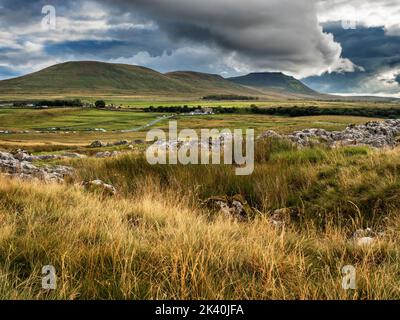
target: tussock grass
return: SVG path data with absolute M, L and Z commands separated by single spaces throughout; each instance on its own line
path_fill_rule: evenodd
M 398 151 L 373 151 L 365 147 L 348 147 L 331 150 L 321 147 L 297 149 L 290 144 L 282 141 L 266 140 L 256 146 L 256 164 L 254 173 L 250 176 L 235 176 L 234 166 L 214 165 L 171 166 L 165 165 L 150 166 L 144 157 L 129 154 L 108 160 L 86 159 L 69 162 L 78 168 L 78 179 L 85 180 L 101 179 L 116 186 L 126 196 L 137 193 L 145 180 L 150 180 L 159 188 L 161 194 L 172 190 L 176 197 L 189 199 L 192 204 L 213 196 L 241 194 L 252 206 L 263 212 L 267 213 L 279 208 L 294 207 L 301 209 L 304 217 L 325 225 L 325 218 L 335 216 L 337 220 L 346 219 L 354 220 L 360 215 L 364 217 L 363 226 L 366 227 L 378 223 L 382 216 L 379 212 L 398 207 L 398 198 L 395 193 L 399 186 L 396 163 L 400 164 L 397 158 Z
M 126 155 L 109 160 L 88 159 L 69 161 L 79 171 L 71 184 L 57 185 L 15 181 L 0 177 L 0 297 L 6 299 L 285 299 L 400 299 L 398 266 L 400 262 L 399 213 L 399 150 L 374 151 L 363 148 L 347 148 L 332 150 L 317 148 L 298 150 L 264 141 L 270 144 L 257 157 L 256 169 L 252 177 L 236 177 L 231 166 L 150 166 L 140 156 Z M 239 222 L 203 208 L 200 204 L 207 196 L 242 194 L 252 205 L 260 210 L 260 214 L 247 222 Z M 113 184 L 121 191 L 117 197 L 106 198 L 85 191 L 73 184 L 77 181 L 97 178 Z M 271 210 L 285 207 L 298 207 L 302 217 L 281 229 L 276 229 L 269 221 Z M 358 247 L 350 239 L 351 234 L 360 227 L 371 227 L 386 233 L 371 247 Z M 51 264 L 57 269 L 58 287 L 56 291 L 44 291 L 41 287 L 41 267 Z M 344 265 L 355 265 L 357 272 L 357 290 L 343 291 L 341 270 Z
M 264 216 L 260 216 L 250 223 L 241 223 L 218 216 L 211 220 L 199 209 L 192 208 L 188 203 L 168 194 L 161 197 L 151 188 L 139 198 L 123 199 L 101 199 L 75 188 L 63 186 L 27 184 L 2 179 L 0 183 L 1 200 L 0 204 L 1 220 L 0 257 L 2 261 L 0 294 L 2 298 L 69 299 L 311 299 L 361 299 L 398 298 L 398 238 L 394 235 L 369 249 L 356 248 L 347 241 L 344 230 L 334 225 L 322 232 L 311 225 L 301 232 L 290 227 L 282 231 L 275 230 Z M 354 264 L 358 270 L 359 289 L 350 293 L 341 289 L 341 268 L 347 264 Z M 58 290 L 47 292 L 40 288 L 41 267 L 48 264 L 54 265 L 58 273 Z M 391 225 L 394 231 L 398 226 L 398 221 Z M 148 180 L 147 189 L 152 185 Z

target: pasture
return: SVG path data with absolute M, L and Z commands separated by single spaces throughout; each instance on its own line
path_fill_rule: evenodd
M 43 146 L 60 146 L 56 149 L 76 147 L 83 147 L 95 140 L 109 142 L 127 139 L 127 140 L 144 139 L 149 129 L 158 128 L 168 130 L 168 120 L 165 119 L 150 127 L 144 127 L 165 114 L 147 113 L 136 110 L 120 110 L 116 111 L 92 109 L 70 108 L 48 109 L 44 110 L 32 109 L 0 108 L 0 130 L 6 130 L 18 132 L 11 134 L 0 134 L 0 145 L 8 149 L 14 147 L 26 147 L 35 146 L 35 150 Z M 336 116 L 285 117 L 281 116 L 234 114 L 219 114 L 221 115 L 195 116 L 179 115 L 174 118 L 178 123 L 179 128 L 202 129 L 254 129 L 257 135 L 267 130 L 274 130 L 280 133 L 287 133 L 312 127 L 330 130 L 342 130 L 350 123 L 361 124 L 374 119 L 362 117 Z M 94 129 L 103 129 L 107 132 L 89 131 Z M 119 132 L 123 130 L 130 130 L 132 129 L 138 130 L 134 132 Z M 43 130 L 43 133 L 36 132 Z M 26 133 L 22 131 L 31 131 Z

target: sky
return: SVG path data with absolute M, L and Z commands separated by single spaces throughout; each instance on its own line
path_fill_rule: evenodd
M 58 63 L 69 61 L 90 60 L 141 65 L 163 72 L 187 70 L 219 74 L 225 77 L 235 76 L 255 72 L 282 72 L 300 79 L 313 88 L 322 92 L 345 94 L 362 94 L 400 96 L 400 0 L 236 0 L 69 0 L 0 0 L 0 80 L 30 73 Z

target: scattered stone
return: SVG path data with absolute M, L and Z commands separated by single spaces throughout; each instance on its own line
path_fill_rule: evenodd
M 31 154 L 24 150 L 19 149 L 14 152 L 13 156 L 20 161 L 27 161 L 31 162 L 33 161 L 32 156 Z
M 140 145 L 145 143 L 145 141 L 138 139 L 132 142 L 135 144 Z
M 13 155 L 13 156 L 20 161 L 26 161 L 31 162 L 39 160 L 44 161 L 52 160 L 67 159 L 81 159 L 86 158 L 86 156 L 81 154 L 75 153 L 69 153 L 49 155 L 44 155 L 36 156 L 31 154 L 24 150 L 19 150 L 15 151 Z
M 400 133 L 400 120 L 394 119 L 381 122 L 372 121 L 367 123 L 364 125 L 349 125 L 344 131 L 336 131 L 330 132 L 323 129 L 307 129 L 294 132 L 286 136 L 281 136 L 277 133 L 273 131 L 268 131 L 260 135 L 258 138 L 263 139 L 272 137 L 276 138 L 280 137 L 289 139 L 295 144 L 299 146 L 304 147 L 320 143 L 324 143 L 330 145 L 331 147 L 355 145 L 361 145 L 370 146 L 376 148 L 393 147 L 398 144 L 397 137 Z
M 221 197 L 212 197 L 206 200 L 204 203 L 208 208 L 212 209 L 217 210 L 222 213 L 226 216 L 232 218 L 238 219 L 239 221 L 243 221 L 255 215 L 255 210 L 250 207 L 244 198 L 240 195 L 236 195 L 232 197 L 225 196 Z
M 112 143 L 105 143 L 101 141 L 95 141 L 91 143 L 89 147 L 92 148 L 112 147 L 115 146 L 127 146 L 131 144 L 131 142 L 127 140 L 122 140 Z
M 261 134 L 256 138 L 259 139 L 265 139 L 269 138 L 282 139 L 283 137 L 283 136 L 272 130 L 269 130 Z
M 364 237 L 356 239 L 356 245 L 361 247 L 368 246 L 369 246 L 375 243 L 375 238 L 367 237 Z
M 86 131 L 99 132 L 106 132 L 108 131 L 102 128 L 89 128 L 87 129 L 86 130 Z
M 107 151 L 105 152 L 100 152 L 95 155 L 96 158 L 109 158 L 118 156 L 121 153 L 117 151 L 111 151 L 113 152 Z
M 375 232 L 370 228 L 366 228 L 368 229 L 360 229 L 358 230 L 354 233 L 352 238 L 355 244 L 360 247 L 370 246 L 370 245 L 374 244 L 379 236 L 382 235 Z
M 26 180 L 37 180 L 35 179 L 43 180 L 47 182 L 56 182 L 60 183 L 63 182 L 65 177 L 72 175 L 73 169 L 69 167 L 63 166 L 49 166 L 39 167 L 26 160 L 27 154 L 24 152 L 17 152 L 19 158 L 14 157 L 14 155 L 10 153 L 4 152 L 0 152 L 0 171 L 4 174 L 11 177 Z
M 296 208 L 283 208 L 273 211 L 269 219 L 270 223 L 274 226 L 279 228 L 284 226 L 288 224 L 292 221 L 294 220 L 298 220 L 299 216 L 299 210 Z
M 76 153 L 65 153 L 61 155 L 63 158 L 78 159 L 88 158 L 86 157 L 88 156 L 80 154 Z
M 98 141 L 95 141 L 90 144 L 90 148 L 97 148 L 106 147 L 107 145 L 107 144 L 101 141 L 97 140 Z
M 92 181 L 86 181 L 81 184 L 86 190 L 94 192 L 101 192 L 103 195 L 108 196 L 113 196 L 117 194 L 117 191 L 115 187 L 109 184 L 104 183 L 102 180 L 94 180 Z
M 119 146 L 128 145 L 131 143 L 127 140 L 123 140 L 118 142 L 116 142 L 108 145 L 111 146 Z

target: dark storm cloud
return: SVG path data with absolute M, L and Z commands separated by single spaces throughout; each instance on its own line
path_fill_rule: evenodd
M 298 74 L 317 74 L 327 70 L 344 69 L 352 71 L 354 67 L 350 61 L 341 59 L 341 47 L 331 36 L 323 32 L 318 23 L 314 0 L 250 0 L 246 1 L 228 0 L 206 0 L 200 1 L 174 0 L 142 0 L 126 1 L 122 0 L 112 1 L 105 0 L 100 2 L 113 8 L 117 7 L 121 8 L 121 12 L 138 12 L 156 21 L 165 32 L 174 40 L 182 39 L 196 43 L 210 43 L 224 50 L 227 57 L 226 62 L 239 70 L 278 70 Z
M 89 59 L 106 61 L 111 59 L 124 58 L 129 58 L 143 51 L 148 52 L 150 56 L 160 56 L 166 51 L 174 50 L 178 47 L 162 32 L 146 18 L 140 16 L 135 13 L 122 12 L 117 8 L 109 8 L 103 11 L 95 1 L 66 1 L 54 0 L 50 3 L 55 7 L 57 16 L 57 30 L 43 30 L 41 26 L 43 5 L 48 5 L 48 1 L 42 1 L 0 0 L 0 66 L 4 66 L 0 71 L 0 79 L 15 75 L 5 71 L 5 66 L 10 66 L 19 74 L 30 72 L 50 65 L 68 60 L 85 60 Z
M 340 23 L 329 23 L 324 26 L 326 31 L 334 34 L 335 40 L 341 43 L 343 50 L 343 56 L 349 59 L 358 65 L 364 67 L 364 72 L 326 74 L 320 77 L 311 77 L 303 80 L 315 89 L 325 92 L 350 93 L 355 92 L 361 93 L 366 90 L 372 93 L 380 93 L 386 91 L 389 93 L 395 93 L 399 91 L 400 87 L 397 88 L 395 81 L 397 69 L 400 69 L 400 37 L 388 35 L 385 31 L 383 27 L 368 28 L 364 27 L 359 27 L 354 30 L 346 30 L 342 28 Z
M 330 73 L 320 77 L 306 78 L 307 82 L 324 91 L 383 90 L 396 91 L 399 69 L 399 28 L 395 18 L 400 12 L 400 6 L 397 1 L 383 0 L 375 1 L 343 0 L 204 0 L 200 1 L 184 0 L 97 0 L 71 1 L 51 0 L 57 11 L 57 29 L 52 31 L 41 30 L 42 6 L 49 4 L 48 0 L 0 0 L 0 79 L 38 70 L 49 65 L 69 60 L 96 60 L 144 65 L 164 72 L 180 69 L 217 73 L 228 76 L 254 71 L 282 71 L 300 77 Z M 340 16 L 348 3 L 359 9 L 361 26 L 356 30 L 344 30 L 340 24 L 328 23 L 323 29 L 318 21 L 332 21 L 332 17 Z M 371 16 L 371 11 L 379 13 L 378 18 Z M 366 71 L 361 72 L 357 65 L 362 66 Z
M 354 30 L 346 30 L 341 27 L 339 23 L 330 23 L 325 26 L 326 31 L 333 34 L 336 40 L 341 43 L 343 50 L 343 54 L 354 62 L 363 66 L 366 71 L 371 71 L 373 72 L 384 65 L 396 65 L 400 60 L 400 37 L 388 35 L 382 27 L 367 28 L 363 27 L 359 27 Z
M 22 73 L 38 69 L 44 66 L 67 60 L 90 59 L 115 61 L 119 60 L 131 63 L 141 63 L 158 66 L 162 70 L 168 69 L 166 64 L 179 66 L 179 60 L 184 66 L 194 63 L 192 69 L 212 71 L 215 73 L 232 74 L 249 71 L 276 70 L 288 72 L 297 75 L 319 74 L 324 71 L 341 69 L 350 70 L 354 67 L 350 61 L 341 58 L 341 46 L 333 40 L 331 35 L 324 33 L 318 23 L 315 8 L 315 0 L 249 0 L 245 2 L 236 0 L 204 0 L 200 2 L 184 0 L 84 1 L 68 1 L 54 0 L 51 4 L 55 6 L 57 11 L 57 30 L 44 33 L 39 26 L 42 18 L 41 8 L 49 2 L 40 0 L 27 1 L 17 0 L 0 0 L 2 8 L 0 26 L 0 46 L 9 50 L 9 57 L 2 55 L 0 65 L 11 64 Z M 198 54 L 199 59 L 193 59 L 192 54 Z

